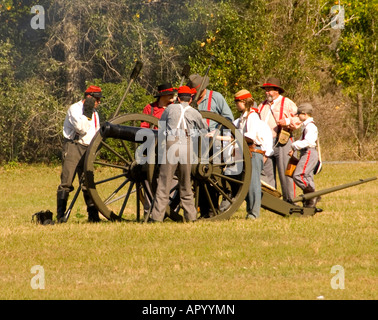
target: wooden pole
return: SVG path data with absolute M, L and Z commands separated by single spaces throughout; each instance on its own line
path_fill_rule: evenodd
M 357 137 L 358 135 L 358 153 L 359 157 L 361 157 L 363 153 L 363 146 L 362 144 L 364 136 L 364 130 L 363 111 L 363 95 L 360 93 L 358 93 L 357 96 L 357 104 L 358 124 L 358 132 Z

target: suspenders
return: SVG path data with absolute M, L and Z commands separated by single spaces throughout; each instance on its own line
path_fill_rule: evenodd
M 213 91 L 211 90 L 209 94 L 208 103 L 207 110 L 210 111 L 211 111 L 211 104 Z M 207 123 L 209 127 L 210 121 L 210 119 L 207 119 Z
M 302 133 L 301 140 L 304 140 L 305 138 L 306 132 L 306 128 L 308 124 L 313 123 L 315 122 L 313 121 L 311 121 L 309 122 L 305 125 Z
M 280 109 L 280 113 L 279 120 L 281 120 L 283 115 L 283 110 L 285 97 L 282 97 Z M 261 113 L 261 112 L 266 105 L 267 101 L 266 99 L 265 101 L 264 101 L 259 113 Z M 276 118 L 274 116 L 272 109 L 270 109 L 270 110 L 272 114 L 273 118 L 277 124 Z
M 184 119 L 184 115 L 186 111 L 187 111 L 189 107 L 190 109 L 190 106 L 185 107 L 185 109 L 180 103 L 181 111 L 181 115 L 176 129 L 180 129 L 181 124 L 183 121 L 184 126 L 184 130 L 188 130 L 187 129 L 186 121 Z
M 279 120 L 281 120 L 283 115 L 283 110 L 285 97 L 282 97 L 280 111 L 280 115 Z
M 94 119 L 95 129 L 97 132 L 98 125 L 97 114 L 98 113 L 94 112 Z

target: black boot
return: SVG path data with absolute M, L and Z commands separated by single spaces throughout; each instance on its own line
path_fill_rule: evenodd
M 88 217 L 88 222 L 100 222 L 99 214 L 97 208 L 94 206 L 89 206 L 91 207 L 87 207 Z
M 313 198 L 307 201 L 305 207 L 314 208 L 316 207 L 316 205 L 320 199 L 320 197 L 316 197 L 314 198 Z
M 315 208 L 315 207 L 317 203 L 320 199 L 320 197 L 315 197 L 305 201 L 304 203 L 304 207 Z M 313 188 L 308 186 L 303 191 L 304 194 L 315 192 L 315 188 L 314 190 Z
M 57 222 L 59 223 L 64 222 L 64 217 L 66 210 L 69 193 L 67 191 L 63 190 L 57 192 Z
M 85 202 L 87 206 L 88 218 L 88 222 L 100 222 L 100 220 L 98 210 L 95 205 L 92 199 L 86 189 L 85 186 L 82 186 L 82 189 Z

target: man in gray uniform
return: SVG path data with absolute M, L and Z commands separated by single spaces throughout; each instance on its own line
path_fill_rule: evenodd
M 305 102 L 299 105 L 297 113 L 302 124 L 302 134 L 300 139 L 292 143 L 291 149 L 288 156 L 292 156 L 295 151 L 300 151 L 300 158 L 293 175 L 293 179 L 297 186 L 301 188 L 304 194 L 313 192 L 315 191 L 314 174 L 314 170 L 319 158 L 316 148 L 316 142 L 318 138 L 318 130 L 316 125 L 312 116 L 313 108 L 310 103 Z M 308 200 L 304 203 L 304 207 L 315 207 L 317 202 L 320 200 L 320 197 L 316 197 Z
M 192 143 L 191 139 L 207 133 L 208 127 L 199 112 L 189 105 L 195 92 L 196 91 L 186 86 L 178 88 L 178 103 L 169 105 L 164 112 L 159 122 L 159 131 L 163 131 L 166 136 L 166 157 L 160 167 L 157 189 L 151 213 L 150 221 L 163 221 L 169 200 L 171 182 L 177 169 L 179 184 L 179 191 L 181 203 L 184 211 L 184 216 L 187 221 L 195 221 L 197 218 L 197 210 L 194 205 L 193 194 L 191 180 L 191 164 L 192 160 L 191 147 Z

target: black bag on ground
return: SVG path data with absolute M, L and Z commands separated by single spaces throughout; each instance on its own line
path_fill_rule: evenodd
M 54 224 L 53 219 L 53 213 L 49 210 L 45 210 L 47 211 L 40 211 L 32 215 L 32 222 L 34 222 L 37 224 L 47 225 L 50 224 Z

